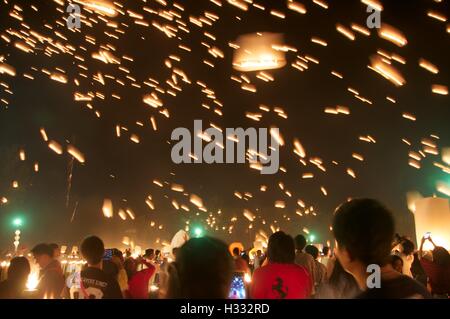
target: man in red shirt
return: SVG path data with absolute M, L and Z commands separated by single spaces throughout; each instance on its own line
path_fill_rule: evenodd
M 450 255 L 446 249 L 442 247 L 436 246 L 431 237 L 423 237 L 421 241 L 419 252 L 419 257 L 420 263 L 423 268 L 428 276 L 432 294 L 436 297 L 441 298 L 448 298 L 450 295 Z M 433 245 L 432 260 L 427 259 L 424 255 L 423 250 L 423 244 L 428 240 Z
M 137 263 L 141 263 L 147 267 L 137 272 L 129 279 L 128 286 L 129 286 L 128 291 L 128 297 L 132 299 L 149 299 L 149 283 L 156 270 L 154 265 L 144 259 L 140 259 Z
M 283 232 L 277 232 L 270 236 L 268 244 L 268 259 L 269 263 L 265 266 L 259 268 L 254 272 L 250 292 L 251 298 L 256 299 L 305 299 L 309 297 L 311 292 L 311 280 L 309 275 L 305 268 L 295 264 L 295 246 L 293 238 Z

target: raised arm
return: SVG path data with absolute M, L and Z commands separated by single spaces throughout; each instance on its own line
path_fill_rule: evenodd
M 422 237 L 419 250 L 418 256 L 419 260 L 423 257 L 423 247 L 424 243 L 426 240 L 426 238 L 424 237 Z

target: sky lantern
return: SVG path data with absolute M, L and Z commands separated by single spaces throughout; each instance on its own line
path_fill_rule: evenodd
M 97 13 L 111 17 L 115 17 L 118 13 L 114 4 L 112 1 L 104 0 L 81 0 L 76 2 L 80 3 L 86 8 L 92 10 Z
M 425 234 L 429 232 L 432 239 L 436 245 L 441 246 L 447 249 L 450 249 L 450 207 L 448 199 L 440 198 L 425 198 L 416 200 L 415 205 L 415 210 L 414 214 L 416 233 L 417 242 L 419 245 L 422 238 Z M 431 250 L 432 248 L 431 242 L 426 241 L 424 248 L 426 250 Z
M 239 71 L 246 72 L 265 70 L 282 68 L 286 65 L 285 52 L 281 49 L 283 46 L 283 38 L 281 34 L 271 33 L 255 33 L 253 34 L 248 34 L 240 36 L 237 40 L 237 47 L 234 54 L 233 63 L 233 68 Z
M 241 253 L 245 249 L 242 243 L 240 242 L 233 242 L 233 243 L 229 245 L 229 251 L 231 255 L 233 255 L 233 251 L 236 247 L 237 248 L 239 249 L 239 253 Z

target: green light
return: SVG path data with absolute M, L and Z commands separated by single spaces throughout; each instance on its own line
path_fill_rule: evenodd
M 19 227 L 23 225 L 23 222 L 21 218 L 16 218 L 13 220 L 13 224 L 15 227 Z
M 310 242 L 314 242 L 315 238 L 315 235 L 311 234 L 309 237 Z
M 198 227 L 196 229 L 195 227 L 194 233 L 196 237 L 201 237 L 203 233 L 203 232 L 202 228 Z

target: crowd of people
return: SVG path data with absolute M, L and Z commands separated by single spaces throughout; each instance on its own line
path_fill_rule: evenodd
M 66 278 L 58 261 L 59 247 L 53 244 L 39 244 L 30 251 L 40 269 L 38 285 L 31 295 L 26 293 L 26 284 L 30 271 L 30 263 L 26 257 L 13 257 L 7 272 L 7 279 L 0 283 L 0 298 L 44 298 L 109 299 L 186 298 L 223 299 L 230 298 L 230 286 L 236 275 L 243 274 L 246 279 L 246 297 L 250 299 L 345 299 L 354 298 L 411 299 L 450 298 L 450 255 L 446 248 L 436 246 L 430 234 L 425 235 L 417 250 L 412 240 L 395 234 L 395 226 L 391 212 L 379 202 L 371 199 L 354 199 L 339 206 L 334 214 L 332 229 L 335 239 L 335 246 L 332 251 L 328 246 L 320 250 L 316 245 L 309 245 L 303 235 L 292 236 L 281 231 L 271 234 L 266 251 L 259 250 L 252 256 L 236 247 L 230 252 L 228 246 L 220 240 L 210 237 L 192 238 L 178 248 L 173 248 L 171 259 L 162 255 L 160 251 L 148 248 L 141 257 L 133 258 L 128 251 L 124 253 L 117 249 L 105 249 L 103 241 L 95 236 L 86 237 L 79 248 L 85 263 L 81 270 Z M 434 248 L 431 252 L 424 252 L 423 247 L 428 240 Z

